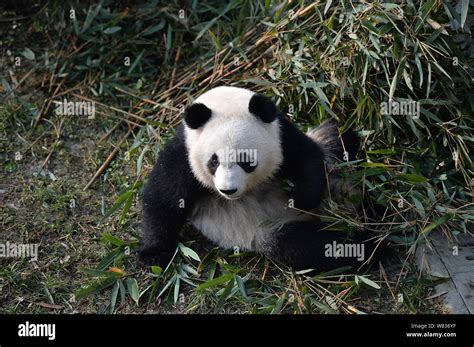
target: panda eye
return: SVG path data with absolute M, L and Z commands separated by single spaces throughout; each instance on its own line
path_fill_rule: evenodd
M 219 165 L 219 161 L 217 155 L 215 154 L 213 154 L 212 158 L 211 156 L 210 164 L 215 167 L 217 167 Z
M 216 154 L 213 154 L 209 160 L 207 164 L 207 167 L 209 171 L 212 175 L 214 175 L 220 163 L 218 158 Z

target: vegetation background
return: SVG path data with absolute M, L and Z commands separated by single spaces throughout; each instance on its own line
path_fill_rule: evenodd
M 85 313 L 365 313 L 441 312 L 430 288 L 438 279 L 421 277 L 412 261 L 416 246 L 424 242 L 428 233 L 439 230 L 449 237 L 473 231 L 473 82 L 472 5 L 467 1 L 330 1 L 157 1 L 4 1 L 0 6 L 0 143 L 1 147 L 0 242 L 40 243 L 39 260 L 0 259 L 0 313 L 80 312 Z M 320 211 L 334 229 L 351 230 L 365 226 L 390 239 L 398 259 L 388 266 L 376 266 L 365 275 L 338 271 L 311 276 L 290 271 L 258 255 L 219 250 L 189 228 L 184 231 L 172 265 L 167 268 L 137 268 L 135 254 L 140 226 L 140 196 L 144 180 L 181 118 L 185 106 L 203 91 L 218 85 L 242 86 L 269 95 L 303 130 L 331 117 L 340 121 L 344 129 L 353 126 L 359 131 L 367 157 L 340 168 L 387 210 L 381 220 L 374 224 L 331 200 Z M 56 103 L 65 100 L 95 102 L 96 118 L 56 114 Z M 381 103 L 390 100 L 419 102 L 420 117 L 381 114 Z

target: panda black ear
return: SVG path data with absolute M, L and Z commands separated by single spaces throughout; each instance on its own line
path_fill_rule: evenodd
M 277 116 L 277 109 L 275 103 L 269 98 L 263 95 L 258 94 L 254 94 L 251 98 L 249 104 L 249 111 L 264 122 L 269 123 L 273 122 Z
M 187 110 L 184 117 L 184 121 L 189 127 L 193 129 L 197 129 L 204 125 L 208 121 L 212 114 L 211 110 L 203 104 L 199 103 L 193 103 Z

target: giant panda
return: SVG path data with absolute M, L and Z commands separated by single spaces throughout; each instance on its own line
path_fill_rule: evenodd
M 333 164 L 342 158 L 344 152 L 352 159 L 358 149 L 357 137 L 349 132 L 340 137 L 336 122 L 326 122 L 304 134 L 281 113 L 270 98 L 243 88 L 221 86 L 210 90 L 199 96 L 185 112 L 184 123 L 179 126 L 175 135 L 161 152 L 144 188 L 143 199 L 143 236 L 140 243 L 139 258 L 142 264 L 166 266 L 171 259 L 177 246 L 179 231 L 188 221 L 205 236 L 222 248 L 257 252 L 295 270 L 309 269 L 320 271 L 346 266 L 358 267 L 367 260 L 373 247 L 360 233 L 349 239 L 346 233 L 325 230 L 325 226 L 314 214 L 324 197 L 334 187 L 328 183 L 328 177 L 338 178 L 330 171 Z M 326 247 L 335 243 L 343 244 L 349 242 L 368 245 L 364 257 L 328 256 Z

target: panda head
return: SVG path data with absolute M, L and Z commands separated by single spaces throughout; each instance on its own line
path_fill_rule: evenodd
M 203 185 L 212 189 L 227 199 L 232 200 L 237 199 L 272 176 L 277 171 L 283 160 L 283 156 L 280 138 L 280 128 L 275 104 L 268 98 L 245 89 L 233 87 L 217 87 L 201 95 L 187 110 L 185 114 L 185 139 L 191 168 L 195 176 Z

